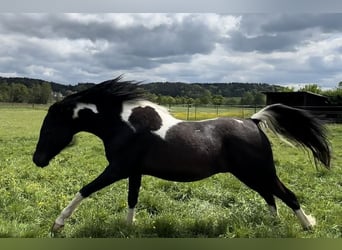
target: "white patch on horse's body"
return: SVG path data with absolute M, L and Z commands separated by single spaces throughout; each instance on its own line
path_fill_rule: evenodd
M 78 114 L 80 110 L 85 109 L 89 109 L 93 112 L 97 114 L 99 113 L 96 105 L 95 104 L 85 103 L 77 103 L 76 106 L 73 111 L 73 115 L 72 118 L 74 119 L 78 118 Z
M 294 211 L 295 214 L 301 223 L 304 229 L 311 229 L 316 225 L 316 221 L 314 217 L 310 215 L 306 215 L 302 209 L 299 209 Z
M 203 130 L 204 137 L 212 143 L 214 143 L 213 131 L 215 130 L 215 126 L 214 125 L 210 125 L 210 124 L 206 126 L 205 126 Z
M 243 124 L 243 121 L 238 119 L 233 118 L 233 120 L 241 124 Z
M 211 118 L 202 120 L 198 120 L 190 121 L 188 122 L 192 122 L 196 123 L 197 122 L 210 121 L 218 120 L 220 118 L 218 117 L 214 118 Z
M 121 114 L 122 120 L 126 122 L 128 124 L 135 130 L 136 130 L 133 125 L 129 122 L 129 118 L 131 115 L 134 108 L 140 107 L 144 108 L 145 107 L 150 107 L 154 109 L 162 119 L 162 123 L 161 128 L 157 130 L 152 132 L 157 135 L 164 139 L 167 132 L 170 128 L 179 123 L 182 122 L 182 121 L 175 118 L 169 113 L 167 109 L 163 107 L 148 101 L 142 100 L 137 100 L 139 101 L 134 101 L 124 102 L 123 105 L 123 110 Z

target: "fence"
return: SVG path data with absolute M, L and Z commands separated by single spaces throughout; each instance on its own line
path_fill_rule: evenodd
M 199 120 L 211 118 L 222 117 L 248 118 L 265 106 L 257 105 L 201 105 L 201 106 L 189 104 L 185 104 L 183 105 L 176 105 L 168 106 L 169 111 L 177 118 L 185 120 Z M 307 109 L 311 114 L 327 123 L 342 123 L 342 106 L 304 106 L 299 106 L 295 108 Z
M 327 123 L 342 123 L 342 106 L 332 106 L 326 105 L 328 106 L 297 106 L 297 108 L 301 108 L 307 110 L 313 115 L 318 118 Z
M 264 106 L 237 105 L 201 105 L 201 106 L 189 104 L 185 104 L 183 105 L 176 105 L 168 106 L 169 111 L 176 117 L 180 119 L 187 120 L 199 120 L 218 117 L 226 117 L 247 118 L 254 114 Z
M 172 105 L 166 106 L 169 110 L 176 118 L 186 120 L 200 120 L 221 117 L 248 118 L 265 106 L 259 105 L 204 105 L 184 104 L 181 105 Z M 316 117 L 322 120 L 327 123 L 342 123 L 342 106 L 297 106 L 295 107 L 307 110 L 313 114 Z M 14 103 L 0 103 L 0 108 L 23 108 L 48 109 L 49 105 L 32 104 Z

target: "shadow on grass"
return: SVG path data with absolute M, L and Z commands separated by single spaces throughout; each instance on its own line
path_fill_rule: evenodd
M 119 220 L 112 223 L 102 223 L 98 221 L 76 228 L 68 236 L 62 235 L 56 237 L 87 238 L 237 238 L 256 238 L 260 237 L 267 238 L 271 238 L 294 237 L 295 234 L 291 228 L 287 227 L 277 220 L 268 220 L 259 224 L 248 223 L 247 226 L 244 221 L 240 226 L 234 219 L 228 218 L 223 218 L 219 220 L 202 219 L 198 220 L 193 219 L 182 222 L 175 221 L 168 218 L 160 217 L 148 222 L 137 222 L 133 225 L 127 225 L 124 220 Z

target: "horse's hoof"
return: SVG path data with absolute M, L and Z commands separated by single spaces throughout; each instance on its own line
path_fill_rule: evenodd
M 52 226 L 50 231 L 52 236 L 56 233 L 57 233 L 63 229 L 64 227 L 65 226 L 57 223 L 54 223 Z
M 314 229 L 314 225 L 305 225 L 307 226 L 303 226 L 303 230 L 306 231 L 313 231 Z
M 313 230 L 316 224 L 316 220 L 313 216 L 309 215 L 307 215 L 307 219 L 309 223 L 304 227 L 304 230 L 308 230 L 309 231 Z

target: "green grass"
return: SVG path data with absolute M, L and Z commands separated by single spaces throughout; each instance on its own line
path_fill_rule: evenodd
M 342 183 L 341 179 L 342 169 L 342 125 L 329 125 L 330 137 L 334 153 L 332 170 L 315 169 L 312 158 L 305 151 L 290 147 L 271 135 L 278 175 L 289 188 L 296 193 L 305 211 L 315 216 L 319 225 L 312 231 L 303 231 L 293 213 L 278 200 L 279 218 L 275 219 L 269 215 L 268 209 L 260 196 L 237 180 L 231 174 L 220 174 L 201 181 L 190 183 L 182 183 L 170 182 L 148 176 L 144 176 L 138 204 L 135 224 L 131 227 L 125 224 L 127 205 L 127 180 L 120 181 L 100 191 L 84 201 L 67 222 L 63 231 L 56 237 L 114 237 L 127 238 L 150 237 L 213 237 L 217 238 L 250 237 L 263 237 L 338 238 L 342 236 Z M 37 141 L 42 120 L 46 113 L 46 108 L 0 106 L 0 237 L 49 237 L 49 230 L 54 220 L 82 186 L 89 182 L 102 172 L 107 163 L 103 153 L 103 147 L 99 139 L 87 133 L 77 134 L 77 144 L 65 150 L 52 161 L 49 166 L 43 169 L 34 166 L 31 159 Z

